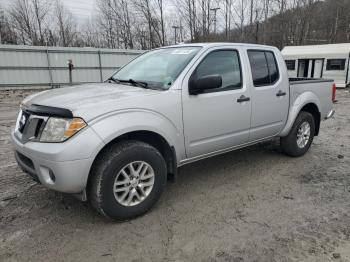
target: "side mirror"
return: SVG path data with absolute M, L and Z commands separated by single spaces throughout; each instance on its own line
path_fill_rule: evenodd
M 219 75 L 210 75 L 197 79 L 190 79 L 189 84 L 189 93 L 192 95 L 196 95 L 201 93 L 206 90 L 212 89 L 216 89 L 221 87 L 222 85 L 222 77 Z

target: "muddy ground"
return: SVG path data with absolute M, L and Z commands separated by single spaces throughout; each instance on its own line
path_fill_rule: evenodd
M 198 261 L 232 261 L 236 262 L 253 261 L 261 262 L 268 261 L 350 261 L 350 93 L 344 90 L 337 93 L 339 102 L 335 105 L 336 115 L 334 119 L 323 122 L 320 134 L 315 140 L 310 151 L 302 158 L 290 158 L 279 153 L 278 141 L 262 144 L 195 163 L 181 168 L 177 183 L 169 184 L 161 199 L 151 212 L 130 222 L 116 223 L 101 217 L 88 206 L 72 197 L 48 190 L 33 182 L 16 167 L 9 140 L 10 127 L 14 124 L 20 99 L 32 91 L 0 91 L 0 261 Z

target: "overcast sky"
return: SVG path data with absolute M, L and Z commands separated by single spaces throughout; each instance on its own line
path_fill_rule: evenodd
M 95 0 L 62 0 L 64 4 L 72 13 L 78 20 L 83 20 L 89 18 L 93 13 L 96 7 L 96 5 Z
M 66 8 L 71 12 L 78 23 L 82 24 L 92 16 L 96 14 L 97 6 L 96 1 L 98 0 L 61 0 Z M 165 16 L 169 16 L 175 14 L 176 14 L 176 8 L 172 0 L 166 0 L 164 1 L 165 5 Z M 0 0 L 0 5 L 4 7 L 9 7 L 14 0 Z M 54 1 L 52 0 L 48 0 L 52 2 Z
M 96 7 L 96 1 L 94 0 L 62 0 L 62 1 L 67 8 L 71 11 L 74 16 L 79 22 L 84 21 L 84 20 L 89 18 L 94 11 Z M 5 7 L 10 5 L 10 3 L 14 0 L 0 0 L 0 3 Z

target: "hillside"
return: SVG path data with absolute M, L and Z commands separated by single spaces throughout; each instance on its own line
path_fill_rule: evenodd
M 283 12 L 273 15 L 265 21 L 253 23 L 244 27 L 243 30 L 237 29 L 232 30 L 227 33 L 221 33 L 216 36 L 212 34 L 210 37 L 200 38 L 196 41 L 219 41 L 242 42 L 265 44 L 276 46 L 282 48 L 287 45 L 303 45 L 320 44 L 341 43 L 350 42 L 350 0 L 327 0 L 325 1 L 309 1 L 313 3 L 300 7 L 296 6 Z

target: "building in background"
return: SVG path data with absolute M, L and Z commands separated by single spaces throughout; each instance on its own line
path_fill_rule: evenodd
M 309 46 L 287 46 L 282 50 L 282 54 L 286 62 L 289 76 L 292 77 L 300 77 L 319 78 L 334 79 L 336 83 L 337 87 L 345 87 L 350 85 L 350 43 L 346 43 L 344 44 L 311 45 Z

